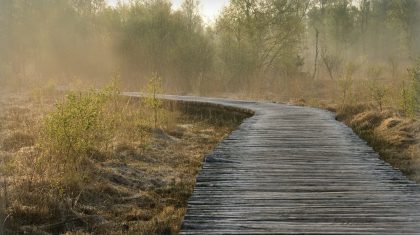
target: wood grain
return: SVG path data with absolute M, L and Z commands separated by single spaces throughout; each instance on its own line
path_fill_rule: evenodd
M 232 133 L 207 157 L 202 170 L 199 174 L 194 192 L 188 203 L 188 209 L 183 224 L 181 234 L 420 234 L 420 187 L 379 158 L 375 152 L 349 128 L 335 120 L 332 113 L 318 109 L 277 104 L 237 101 L 222 99 L 195 97 L 164 96 L 165 99 L 219 105 L 255 113 L 252 117 L 246 119 L 240 127 Z

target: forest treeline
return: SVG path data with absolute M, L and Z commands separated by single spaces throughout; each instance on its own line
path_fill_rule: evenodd
M 174 10 L 169 0 L 137 0 L 125 1 L 113 7 L 107 5 L 105 0 L 0 0 L 0 83 L 23 85 L 52 79 L 64 82 L 77 81 L 102 84 L 117 72 L 130 89 L 137 89 L 154 73 L 158 73 L 162 80 L 166 92 L 183 94 L 192 93 L 206 95 L 218 93 L 239 93 L 264 97 L 283 97 L 310 96 L 323 97 L 331 90 L 341 90 L 345 99 L 346 88 L 354 78 L 387 81 L 397 81 L 404 86 L 403 77 L 408 76 L 407 68 L 413 65 L 420 54 L 420 0 L 231 0 L 212 24 L 206 23 L 200 15 L 200 2 L 195 0 L 185 0 L 180 9 Z

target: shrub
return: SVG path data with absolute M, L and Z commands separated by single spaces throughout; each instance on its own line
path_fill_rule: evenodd
M 404 82 L 401 91 L 401 108 L 404 114 L 409 117 L 414 117 L 418 111 L 420 103 L 420 61 L 417 65 L 409 69 L 408 68 L 409 76 L 409 80 L 408 82 Z
M 93 91 L 83 94 L 71 93 L 67 95 L 65 99 L 56 105 L 56 110 L 51 113 L 45 118 L 41 132 L 41 146 L 44 151 L 44 159 L 49 166 L 53 166 L 49 168 L 59 174 L 74 173 L 80 173 L 87 158 L 91 150 L 104 147 L 110 138 L 107 132 L 109 123 L 106 119 L 105 112 L 106 105 L 110 98 L 112 93 L 107 89 L 100 91 Z
M 414 117 L 415 113 L 416 100 L 415 99 L 415 92 L 412 85 L 412 81 L 408 84 L 404 83 L 402 88 L 401 89 L 401 95 L 400 99 L 401 99 L 400 103 L 403 114 L 408 117 Z
M 154 128 L 156 129 L 158 125 L 158 116 L 163 107 L 162 104 L 162 100 L 158 98 L 158 94 L 162 92 L 162 81 L 160 77 L 159 77 L 157 73 L 155 73 L 151 78 L 149 81 L 147 85 L 147 89 L 146 96 L 144 100 L 147 107 L 151 108 L 153 111 L 153 116 Z
M 410 75 L 411 83 L 415 104 L 415 112 L 417 112 L 419 111 L 420 101 L 420 60 L 417 64 L 410 69 L 408 70 Z
M 339 87 L 342 95 L 342 106 L 343 106 L 350 103 L 348 102 L 351 101 L 353 97 L 353 84 L 354 86 L 353 77 L 354 73 L 358 70 L 358 66 L 352 63 L 347 63 L 349 64 L 346 64 L 344 73 L 343 78 L 341 78 L 338 82 Z
M 389 91 L 388 87 L 385 85 L 378 82 L 372 82 L 369 87 L 371 95 L 372 100 L 377 107 L 379 107 L 380 111 L 382 111 L 384 105 L 387 100 L 387 95 Z

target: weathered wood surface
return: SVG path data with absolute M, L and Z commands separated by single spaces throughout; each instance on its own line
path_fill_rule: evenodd
M 168 99 L 211 103 L 236 107 L 255 111 L 255 115 L 245 120 L 241 126 L 227 137 L 207 158 L 202 170 L 199 174 L 194 192 L 188 203 L 188 209 L 183 224 L 181 234 L 420 234 L 420 187 L 407 179 L 397 170 L 378 158 L 377 154 L 349 128 L 335 120 L 333 114 L 318 109 L 266 103 L 246 102 L 209 98 L 164 96 Z

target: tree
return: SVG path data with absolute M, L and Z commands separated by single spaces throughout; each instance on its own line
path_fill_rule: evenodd
M 187 23 L 187 29 L 188 31 L 192 31 L 201 30 L 202 26 L 201 25 L 202 22 L 199 10 L 199 1 L 197 0 L 184 0 L 181 7 L 181 12 L 185 19 Z
M 150 108 L 153 110 L 153 118 L 154 128 L 156 129 L 158 126 L 158 115 L 162 107 L 162 100 L 157 96 L 162 93 L 162 81 L 158 74 L 156 73 L 152 75 L 152 76 L 148 82 L 147 87 L 147 91 L 145 99 L 145 104 Z
M 283 72 L 292 71 L 290 66 L 296 66 L 294 59 L 298 57 L 300 46 L 304 30 L 303 19 L 306 13 L 308 7 L 309 1 L 263 0 L 252 1 L 248 0 L 243 1 L 233 0 L 230 4 L 223 12 L 217 22 L 216 31 L 220 36 L 222 53 L 221 57 L 223 65 L 233 83 L 238 84 L 239 80 L 246 80 L 241 83 L 247 85 L 246 89 L 250 89 L 250 79 L 256 77 L 263 78 L 271 71 L 283 66 Z
M 65 80 L 74 77 L 87 77 L 91 79 L 95 77 L 103 77 L 107 72 L 105 68 L 110 68 L 107 45 L 108 41 L 103 40 L 104 29 L 97 21 L 101 12 L 105 9 L 105 0 L 91 0 L 87 1 L 71 0 L 58 0 L 54 1 L 46 0 L 31 1 L 25 0 L 10 1 L 6 0 L 0 0 L 0 28 L 2 32 L 0 38 L 1 61 L 0 69 L 10 72 L 10 78 L 20 77 L 23 79 L 47 77 L 61 78 Z

